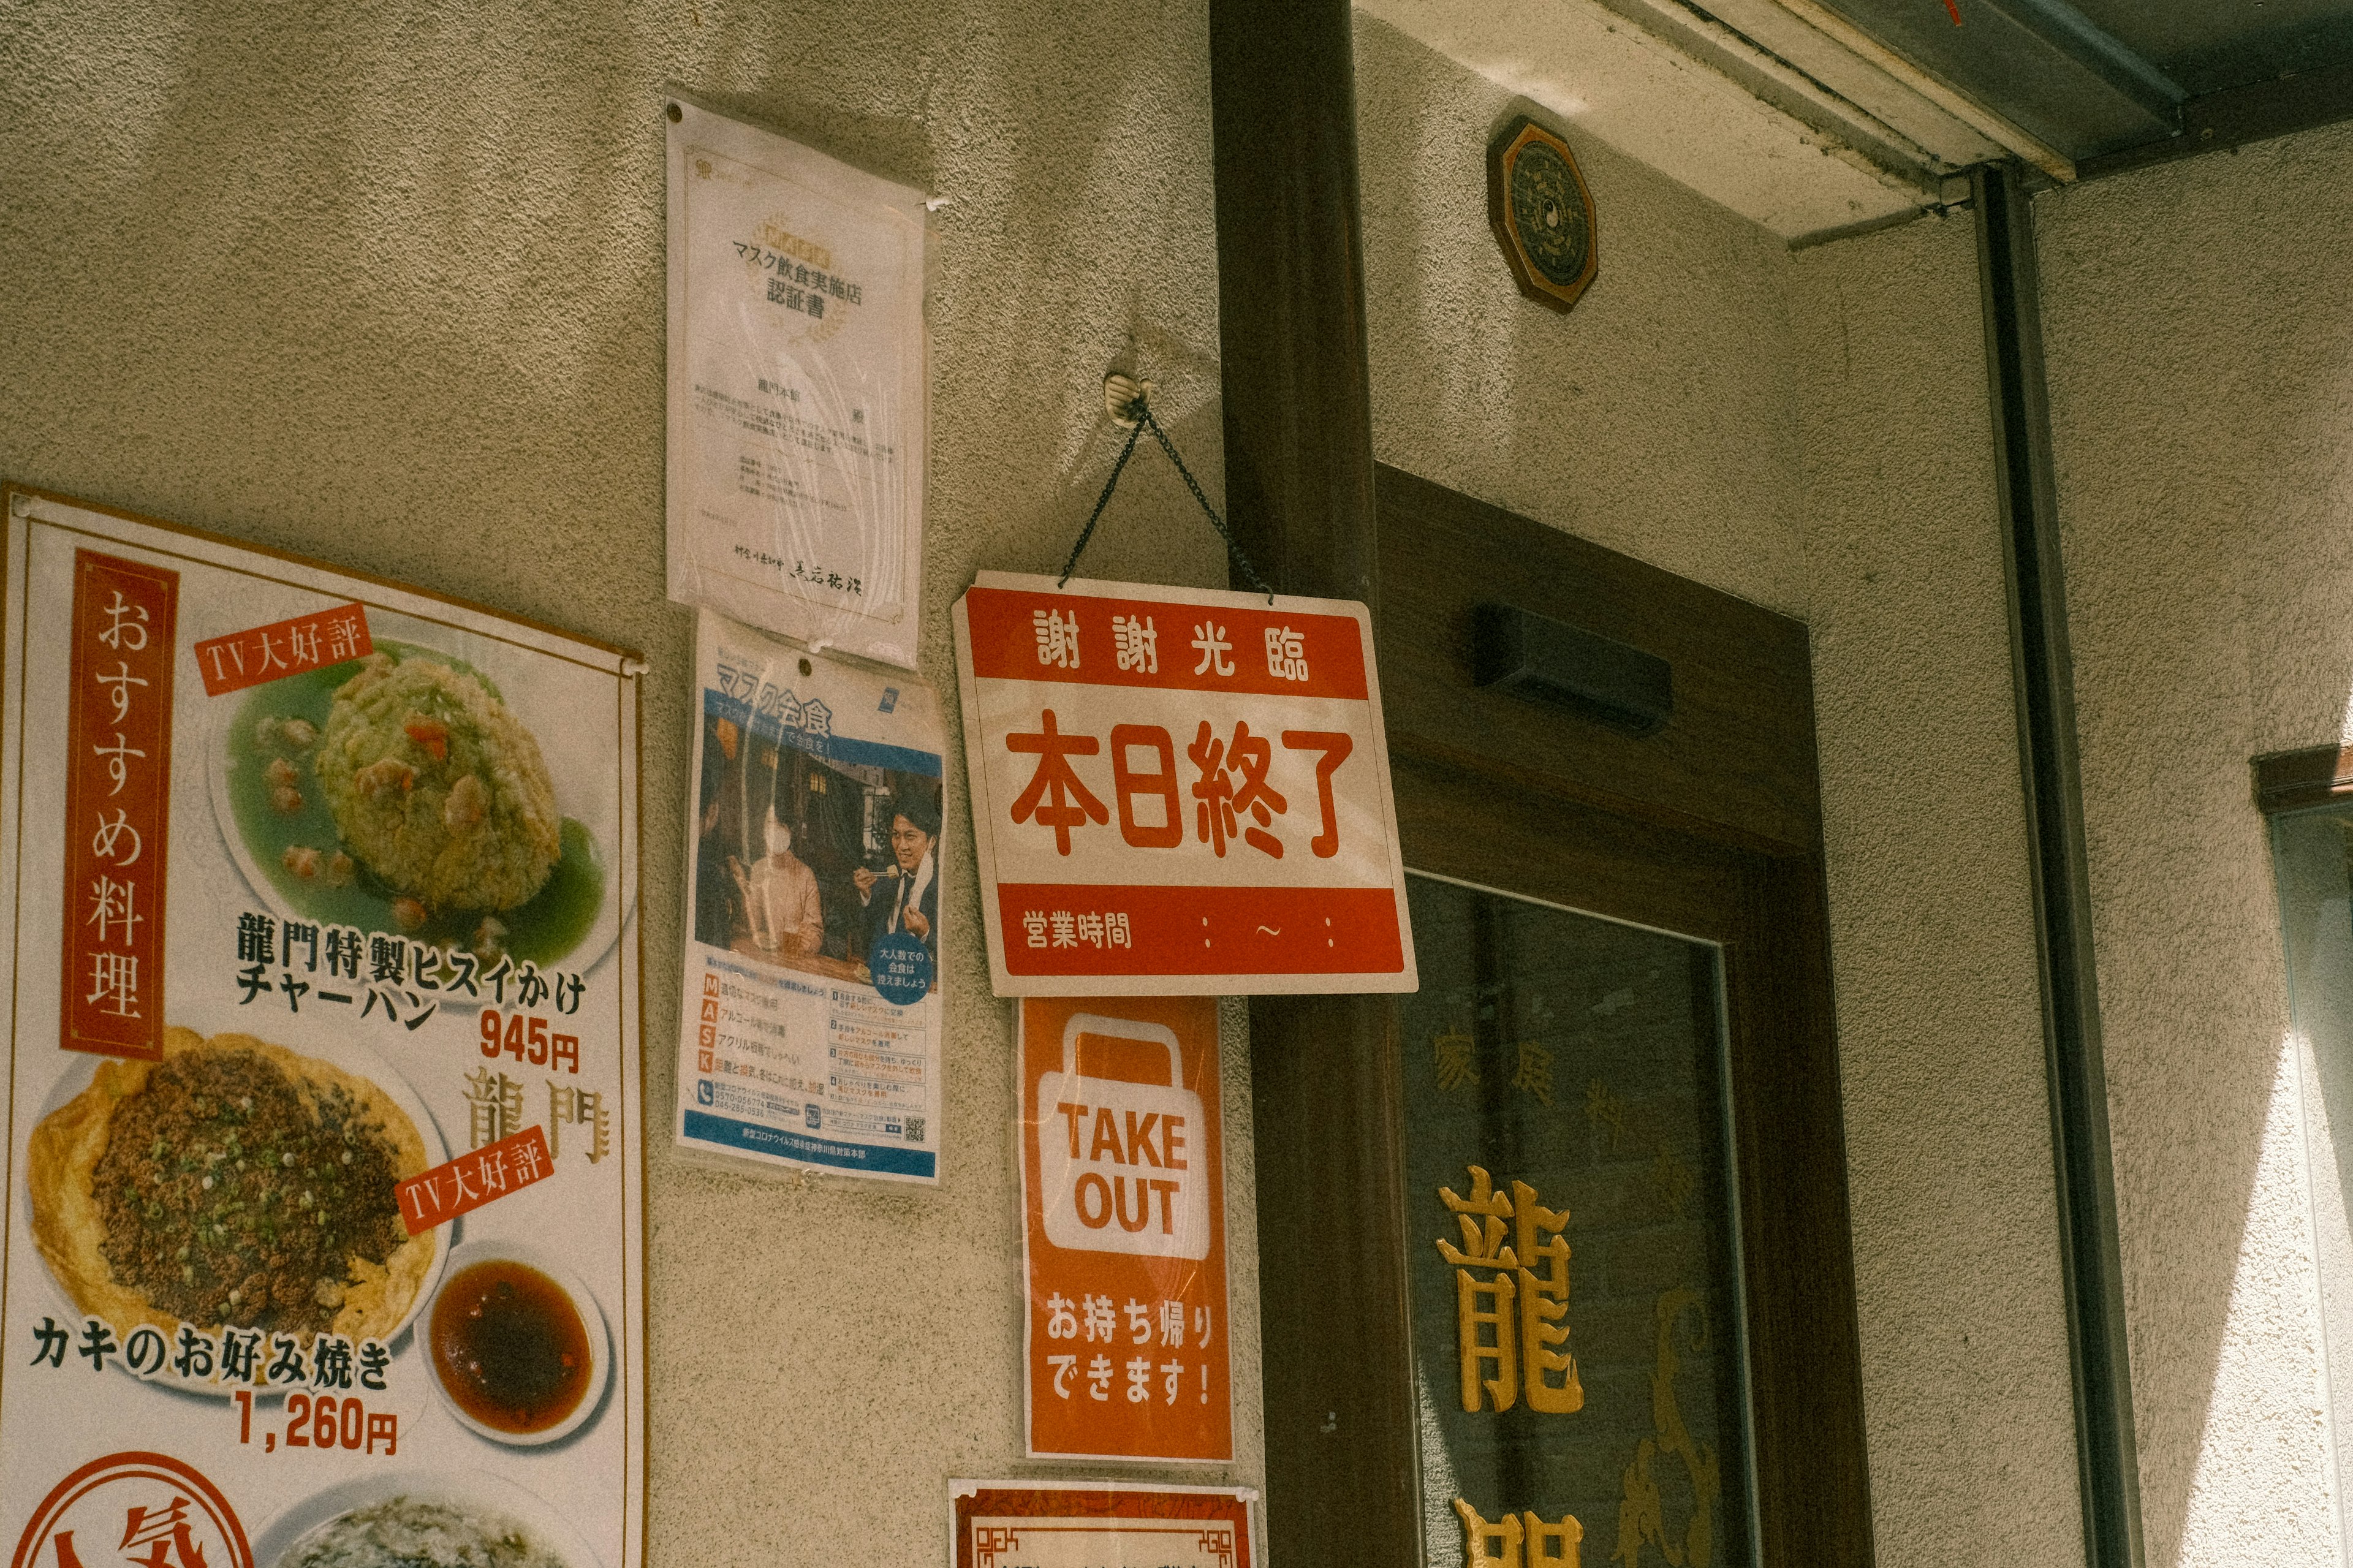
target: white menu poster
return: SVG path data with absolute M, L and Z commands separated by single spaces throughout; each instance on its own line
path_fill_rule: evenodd
M 676 1138 L 682 1147 L 778 1165 L 927 1184 L 937 1181 L 942 1134 L 940 929 L 944 868 L 942 724 L 935 691 L 917 679 L 819 657 L 707 613 L 698 616 L 693 760 Z
M 41 493 L 10 488 L 0 624 L 0 884 L 13 913 L 3 953 L 11 1008 L 5 1282 L 0 1292 L 0 1528 L 19 1568 L 300 1568 L 432 1561 L 539 1568 L 637 1568 L 643 1556 L 643 1367 L 637 845 L 638 663 L 625 652 L 426 594 Z
M 791 141 L 673 99 L 669 104 L 668 570 L 670 596 L 794 638 L 912 668 L 916 665 L 926 405 L 923 281 L 924 202 L 918 192 L 861 172 Z

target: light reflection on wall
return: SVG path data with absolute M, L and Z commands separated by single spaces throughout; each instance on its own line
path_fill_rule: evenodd
M 2348 1193 L 2353 1193 L 2353 1139 L 2340 1145 L 2335 1128 L 2353 1129 L 2353 813 L 2330 808 L 2280 816 L 2273 823 L 2273 845 L 2295 1028 L 2282 1042 L 2252 1191 L 2183 1535 L 2184 1560 L 2203 1531 L 2227 1531 L 2224 1516 L 2245 1506 L 2243 1477 L 2226 1490 L 2218 1472 L 2233 1470 L 2222 1406 L 2260 1398 L 2285 1410 L 2309 1404 L 2325 1434 L 2336 1410 L 2353 1410 L 2353 1231 L 2348 1225 Z M 2332 1508 L 2341 1557 L 2352 1453 L 2340 1436 L 2335 1442 Z M 2316 1387 L 2275 1352 L 2281 1337 L 2321 1343 Z M 2307 1249 L 2317 1269 L 2302 1266 Z

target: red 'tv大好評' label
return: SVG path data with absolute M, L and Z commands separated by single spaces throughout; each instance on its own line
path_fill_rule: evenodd
M 401 1217 L 409 1235 L 417 1235 L 552 1175 L 554 1164 L 542 1126 L 534 1124 L 398 1184 L 396 1191 Z
M 206 695 L 218 696 L 371 654 L 373 646 L 363 605 L 351 604 L 199 642 L 192 649 Z

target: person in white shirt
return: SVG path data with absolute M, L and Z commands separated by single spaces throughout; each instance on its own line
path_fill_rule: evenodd
M 891 839 L 895 866 L 881 874 L 861 866 L 851 876 L 866 911 L 867 952 L 884 935 L 901 931 L 916 937 L 935 958 L 938 888 L 934 852 L 939 825 L 938 812 L 919 797 L 906 797 L 897 803 L 892 821 Z
M 824 934 L 820 894 L 814 872 L 791 853 L 792 829 L 777 816 L 772 805 L 765 820 L 764 832 L 766 853 L 741 883 L 754 945 L 763 952 L 801 954 L 817 952 Z

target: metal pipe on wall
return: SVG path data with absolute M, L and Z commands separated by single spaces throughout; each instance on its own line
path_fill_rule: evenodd
M 2058 528 L 2031 213 L 2020 166 L 1980 164 L 1971 174 L 2011 639 L 2013 678 L 2041 977 L 2062 1270 L 2070 1346 L 2086 1562 L 2093 1568 L 2139 1568 L 2143 1559 L 2138 1477 L 2093 935 L 2063 572 Z

